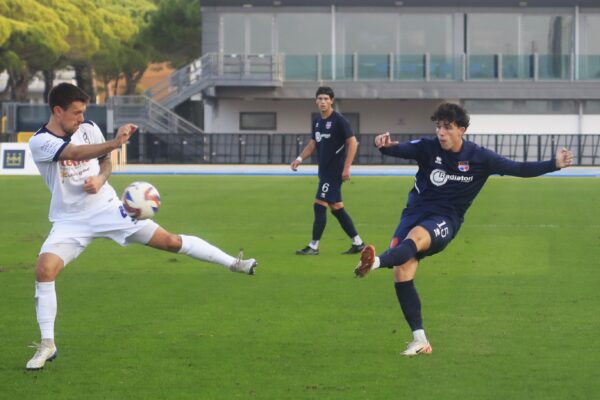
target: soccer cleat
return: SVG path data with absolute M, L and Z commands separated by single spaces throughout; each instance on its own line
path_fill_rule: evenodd
M 234 272 L 243 273 L 250 275 L 254 275 L 258 264 L 255 259 L 249 259 L 243 260 L 243 251 L 240 251 L 239 255 L 233 264 L 229 267 L 230 271 Z
M 346 251 L 341 254 L 355 254 L 359 253 L 365 248 L 365 244 L 363 243 L 359 244 L 361 245 L 354 245 L 354 244 Z
M 53 361 L 57 356 L 57 349 L 52 340 L 42 340 L 41 344 L 34 343 L 31 347 L 37 349 L 37 350 L 33 357 L 27 362 L 26 367 L 27 370 L 38 370 L 42 369 L 47 361 Z
M 296 251 L 296 255 L 319 255 L 319 251 L 318 249 L 314 249 L 309 246 L 306 246 L 305 248 Z
M 415 356 L 421 354 L 432 354 L 432 348 L 429 342 L 425 341 L 418 340 L 414 340 L 408 344 L 407 349 L 400 354 L 408 357 Z
M 360 256 L 360 260 L 355 269 L 354 270 L 355 276 L 361 278 L 365 277 L 371 270 L 375 260 L 375 249 L 373 245 L 367 245 L 362 251 Z

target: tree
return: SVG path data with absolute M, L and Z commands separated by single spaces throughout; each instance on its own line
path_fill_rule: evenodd
M 71 65 L 75 66 L 76 72 L 78 65 L 85 65 L 94 53 L 97 52 L 100 46 L 100 39 L 95 32 L 95 25 L 102 25 L 101 30 L 106 29 L 104 21 L 96 18 L 97 8 L 91 0 L 38 0 L 39 3 L 51 8 L 56 12 L 63 23 L 69 28 L 63 39 L 68 43 L 68 48 L 66 52 L 60 55 L 59 59 L 54 63 L 46 63 L 42 70 L 44 76 L 45 86 L 44 98 L 46 98 L 49 91 L 52 87 L 55 75 L 55 70 Z M 92 102 L 95 102 L 95 89 L 93 85 L 93 78 L 90 73 L 87 80 L 78 79 L 78 83 L 82 89 L 91 96 Z M 80 70 L 76 77 L 80 77 L 84 75 Z
M 33 0 L 5 0 L 0 3 L 0 14 L 4 20 L 18 21 L 18 24 L 12 23 L 8 29 L 3 28 L 4 41 L 0 48 L 0 64 L 4 65 L 9 75 L 8 85 L 10 88 L 11 100 L 26 101 L 28 97 L 28 84 L 33 74 L 48 63 L 55 63 L 63 52 L 68 51 L 68 45 L 63 38 L 68 31 L 68 27 L 60 19 L 53 9 Z
M 144 40 L 154 48 L 153 61 L 169 61 L 174 68 L 179 68 L 189 63 L 201 55 L 201 17 L 200 2 L 196 0 L 161 0 L 157 10 L 150 14 L 149 23 L 141 34 Z
M 146 23 L 148 14 L 157 8 L 150 0 L 93 0 L 108 19 L 116 16 L 127 17 L 129 21 L 128 25 L 112 24 L 111 25 L 125 30 L 120 31 L 116 29 L 113 32 L 114 36 L 107 41 L 109 51 L 101 50 L 93 58 L 95 67 L 101 71 L 104 81 L 108 82 L 113 79 L 118 80 L 122 73 L 126 83 L 125 94 L 134 94 L 136 86 L 146 69 L 150 60 L 150 49 L 140 37 L 139 32 Z M 133 31 L 126 30 L 134 27 Z

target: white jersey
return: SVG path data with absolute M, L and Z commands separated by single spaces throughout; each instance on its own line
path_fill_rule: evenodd
M 49 218 L 51 222 L 63 220 L 78 220 L 85 219 L 91 212 L 95 212 L 107 206 L 109 202 L 119 200 L 113 188 L 106 182 L 96 194 L 87 194 L 83 188 L 86 178 L 100 175 L 100 166 L 97 158 L 82 161 L 64 160 L 59 160 L 59 156 L 69 143 L 76 145 L 103 143 L 105 140 L 98 126 L 91 121 L 85 120 L 71 136 L 60 137 L 55 135 L 47 129 L 45 125 L 37 131 L 31 139 L 29 144 L 34 161 L 51 193 L 51 201 L 49 213 Z

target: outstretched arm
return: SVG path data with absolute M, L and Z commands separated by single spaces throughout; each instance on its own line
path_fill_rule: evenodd
M 392 140 L 389 132 L 384 132 L 386 133 L 376 136 L 374 144 L 379 150 L 382 154 L 395 157 L 409 159 L 417 159 L 417 143 L 420 141 L 418 140 L 401 144 L 397 141 Z
M 305 148 L 303 149 L 301 153 L 290 165 L 292 170 L 295 171 L 297 170 L 302 161 L 309 157 L 310 157 L 316 148 L 316 143 L 314 139 L 311 139 Z
M 572 165 L 572 152 L 567 149 L 563 148 L 556 154 L 556 158 L 547 161 L 537 162 L 517 162 L 507 159 L 496 154 L 491 163 L 491 173 L 493 174 L 508 175 L 520 177 L 534 177 L 558 170 L 565 167 Z
M 60 154 L 58 159 L 63 160 L 72 160 L 77 161 L 88 160 L 94 158 L 101 157 L 120 147 L 122 144 L 126 143 L 137 128 L 137 126 L 133 124 L 126 124 L 120 127 L 115 138 L 111 140 L 102 143 L 77 145 L 69 143 L 64 148 Z
M 397 141 L 392 141 L 391 137 L 389 132 L 385 132 L 384 134 L 381 134 L 375 137 L 375 145 L 378 149 L 390 147 L 399 144 L 399 142 Z

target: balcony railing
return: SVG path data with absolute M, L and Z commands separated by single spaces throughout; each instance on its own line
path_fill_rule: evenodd
M 284 55 L 284 79 L 290 81 L 317 81 L 321 80 L 338 81 L 388 80 L 393 81 L 401 80 L 424 81 L 440 80 L 451 81 L 468 81 L 491 80 L 501 81 L 576 80 L 600 80 L 600 55 L 580 55 L 576 58 L 573 54 L 561 55 L 533 54 L 527 55 L 481 54 L 443 55 L 435 54 L 361 54 L 356 53 L 335 55 L 316 54 L 306 55 Z

